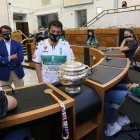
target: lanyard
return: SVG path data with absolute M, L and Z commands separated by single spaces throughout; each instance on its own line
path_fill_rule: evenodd
M 69 129 L 68 125 L 67 116 L 66 112 L 65 105 L 58 97 L 53 94 L 52 89 L 47 89 L 43 92 L 48 93 L 49 93 L 60 106 L 62 114 L 62 136 L 63 140 L 68 140 L 69 138 Z M 64 137 L 64 133 L 65 131 L 65 135 Z

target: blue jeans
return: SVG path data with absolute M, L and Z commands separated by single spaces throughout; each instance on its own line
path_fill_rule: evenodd
M 127 88 L 127 84 L 119 84 L 117 85 L 113 88 L 112 89 L 107 91 L 105 95 L 104 106 L 105 113 L 106 117 L 107 123 L 114 123 L 116 120 L 116 116 L 115 118 L 116 114 L 116 110 L 112 108 L 112 104 L 115 104 L 120 105 L 123 101 L 125 98 L 125 97 L 128 93 Z

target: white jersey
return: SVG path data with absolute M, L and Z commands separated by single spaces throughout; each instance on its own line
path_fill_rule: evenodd
M 45 43 L 42 44 L 42 43 L 38 45 L 36 50 L 35 51 L 33 58 L 33 60 L 34 62 L 42 64 L 42 79 L 44 82 L 48 82 L 53 83 L 58 81 L 58 72 L 60 68 L 60 64 L 61 65 L 67 61 L 69 61 L 71 57 L 72 51 L 68 42 L 60 40 L 59 40 L 58 44 L 54 47 L 51 46 L 48 40 L 49 39 L 44 40 Z

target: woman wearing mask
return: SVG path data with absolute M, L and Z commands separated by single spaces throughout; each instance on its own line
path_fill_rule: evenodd
M 122 52 L 126 55 L 126 58 L 129 58 L 132 63 L 134 54 L 138 47 L 138 42 L 136 36 L 133 31 L 132 29 L 125 29 L 124 34 L 124 39 L 120 46 L 121 47 L 111 47 L 111 49 L 117 49 Z
M 94 34 L 93 30 L 88 30 L 88 35 L 87 36 L 86 43 L 84 44 L 96 47 L 98 46 L 98 42 Z

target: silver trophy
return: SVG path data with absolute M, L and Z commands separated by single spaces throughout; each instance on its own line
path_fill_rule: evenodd
M 85 65 L 80 62 L 74 61 L 75 60 L 70 60 L 70 61 L 63 64 L 62 64 L 58 73 L 58 77 L 60 81 L 65 87 L 65 91 L 71 94 L 74 94 L 80 92 L 80 87 L 85 81 L 85 80 L 87 77 L 89 66 Z

